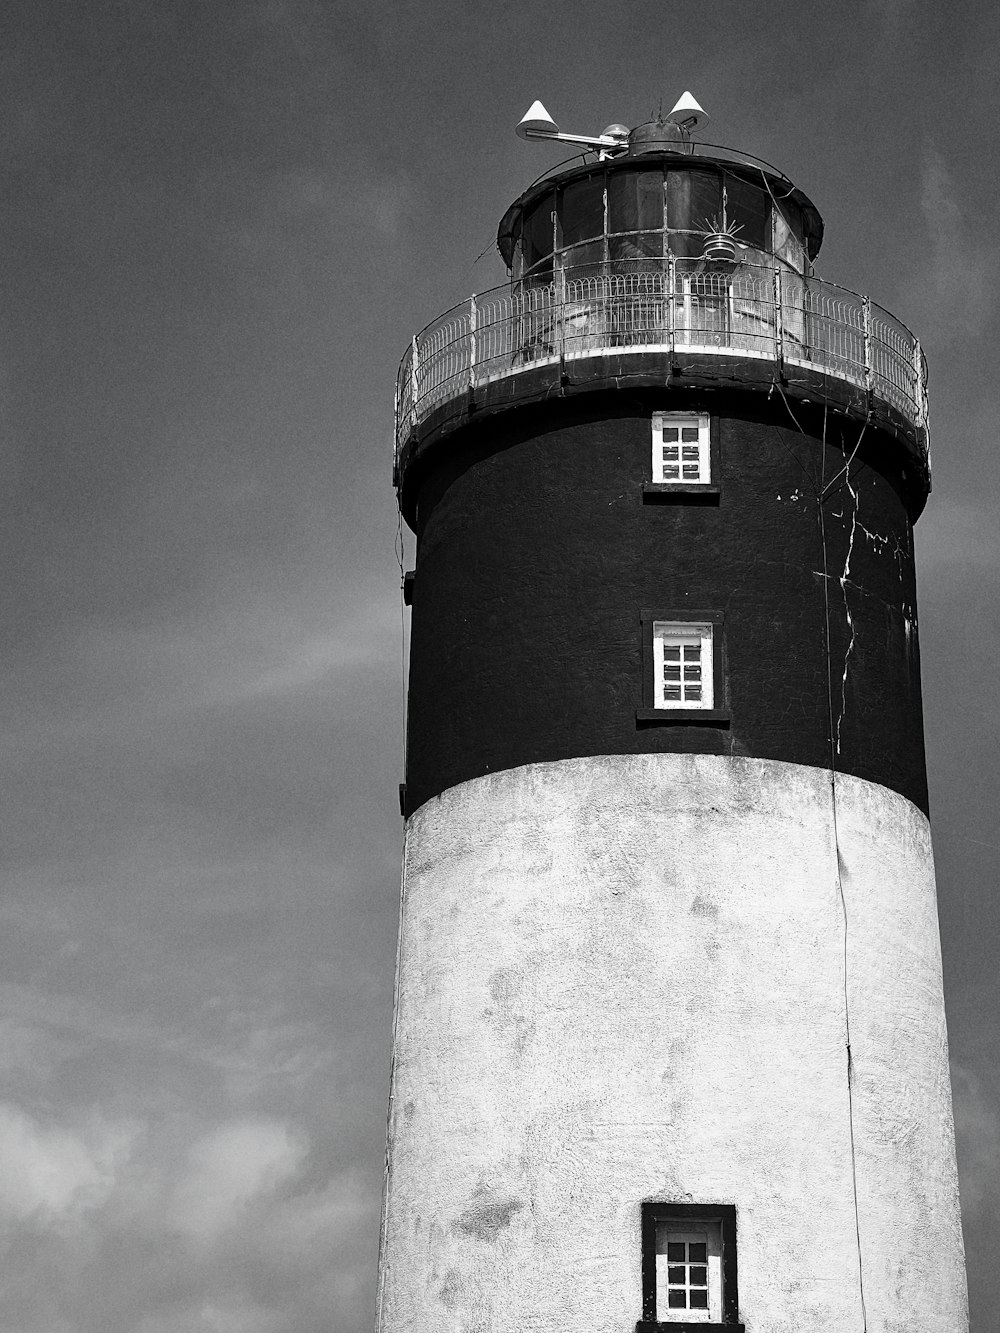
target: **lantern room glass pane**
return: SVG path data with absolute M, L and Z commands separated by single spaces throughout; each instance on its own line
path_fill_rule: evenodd
M 650 171 L 638 172 L 620 171 L 609 174 L 608 187 L 609 232 L 639 232 L 663 229 L 663 175 L 661 171 Z
M 763 188 L 734 176 L 728 176 L 726 182 L 726 218 L 727 228 L 735 231 L 740 243 L 759 250 L 770 249 L 771 228 L 770 221 L 770 197 Z
M 583 241 L 602 237 L 604 230 L 604 173 L 568 184 L 561 194 L 559 202 L 559 216 L 561 227 L 561 245 L 566 246 Z
M 718 173 L 699 170 L 667 171 L 666 208 L 667 225 L 670 229 L 693 230 L 703 233 L 715 229 L 713 222 L 722 216 L 722 180 Z
M 663 254 L 663 232 L 642 232 L 609 237 L 609 257 L 614 260 L 626 260 L 656 258 L 661 258 Z
M 801 209 L 790 199 L 779 199 L 777 208 L 773 211 L 773 248 L 775 253 L 797 270 L 802 271 L 805 266 L 805 254 L 802 240 L 803 224 Z
M 704 252 L 705 239 L 703 234 L 676 232 L 668 232 L 667 237 L 667 244 L 670 252 L 677 257 L 686 258 L 700 258 Z
M 521 242 L 525 272 L 543 259 L 551 255 L 553 248 L 553 225 L 551 216 L 553 207 L 553 196 L 549 194 L 540 199 L 524 217 L 522 225 Z
M 604 247 L 602 239 L 573 246 L 561 254 L 562 266 L 566 279 L 570 281 L 600 276 L 603 271 Z

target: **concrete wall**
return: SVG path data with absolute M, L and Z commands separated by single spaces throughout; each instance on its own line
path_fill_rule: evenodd
M 640 1316 L 640 1203 L 647 1198 L 737 1205 L 740 1312 L 749 1333 L 845 1333 L 862 1328 L 854 1185 L 856 1177 L 868 1333 L 961 1333 L 967 1325 L 932 858 L 927 820 L 911 803 L 880 785 L 838 777 L 836 812 L 844 901 L 839 892 L 829 772 L 794 764 L 706 755 L 649 754 L 590 758 L 527 766 L 467 782 L 426 803 L 408 823 L 379 1330 L 383 1333 L 625 1333 Z M 853 1158 L 845 1033 L 845 995 L 852 1032 Z

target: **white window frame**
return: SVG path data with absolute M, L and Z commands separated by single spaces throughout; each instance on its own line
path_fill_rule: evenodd
M 684 1322 L 721 1324 L 722 1320 L 723 1277 L 722 1262 L 722 1230 L 720 1220 L 688 1218 L 659 1221 L 656 1225 L 656 1317 L 658 1323 Z M 669 1291 L 684 1290 L 687 1299 L 691 1289 L 689 1280 L 692 1264 L 685 1261 L 685 1283 L 671 1282 L 669 1271 L 673 1266 L 675 1270 L 682 1265 L 670 1264 L 667 1246 L 670 1242 L 701 1243 L 706 1244 L 708 1305 L 704 1308 L 693 1308 L 686 1302 L 683 1307 L 669 1305 Z
M 652 423 L 651 475 L 653 483 L 682 487 L 708 485 L 712 483 L 710 421 L 709 414 L 670 412 L 653 412 Z M 677 441 L 664 440 L 664 431 L 677 431 Z M 665 451 L 676 448 L 677 460 L 665 460 Z M 683 440 L 684 432 L 698 432 L 695 439 Z M 665 475 L 668 467 L 677 469 L 677 475 Z
M 654 620 L 652 626 L 653 672 L 653 707 L 660 710 L 681 709 L 701 709 L 710 710 L 714 708 L 714 626 L 708 622 L 686 623 Z M 678 660 L 680 697 L 672 700 L 666 697 L 666 669 L 674 665 L 666 656 L 667 647 L 680 650 Z M 701 689 L 701 699 L 686 698 L 687 690 L 696 682 L 685 679 L 685 666 L 694 664 L 694 656 L 690 651 L 696 647 Z

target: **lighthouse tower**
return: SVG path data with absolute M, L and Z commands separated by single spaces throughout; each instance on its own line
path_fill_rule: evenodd
M 521 124 L 522 135 L 582 143 L 590 152 L 531 186 L 504 213 L 497 241 L 511 281 L 444 314 L 411 341 L 397 384 L 396 482 L 402 514 L 417 536 L 416 568 L 404 580 L 412 611 L 403 877 L 378 1333 L 693 1333 L 960 1333 L 968 1328 L 922 728 L 912 529 L 930 491 L 924 362 L 915 336 L 875 302 L 813 275 L 824 226 L 808 197 L 772 165 L 692 139 L 705 114 L 687 94 L 669 118 L 592 137 L 562 135 L 538 103 Z

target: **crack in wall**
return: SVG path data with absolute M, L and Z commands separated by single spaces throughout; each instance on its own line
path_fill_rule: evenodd
M 844 659 L 841 683 L 841 704 L 835 727 L 835 749 L 837 754 L 841 754 L 841 729 L 846 710 L 846 694 L 850 660 L 853 652 L 856 638 L 856 631 L 849 604 L 848 589 L 851 562 L 858 523 L 858 493 L 854 486 L 848 469 L 845 473 L 845 483 L 853 501 L 850 533 L 843 571 L 839 578 L 844 604 L 845 615 L 850 632 L 850 637 Z

